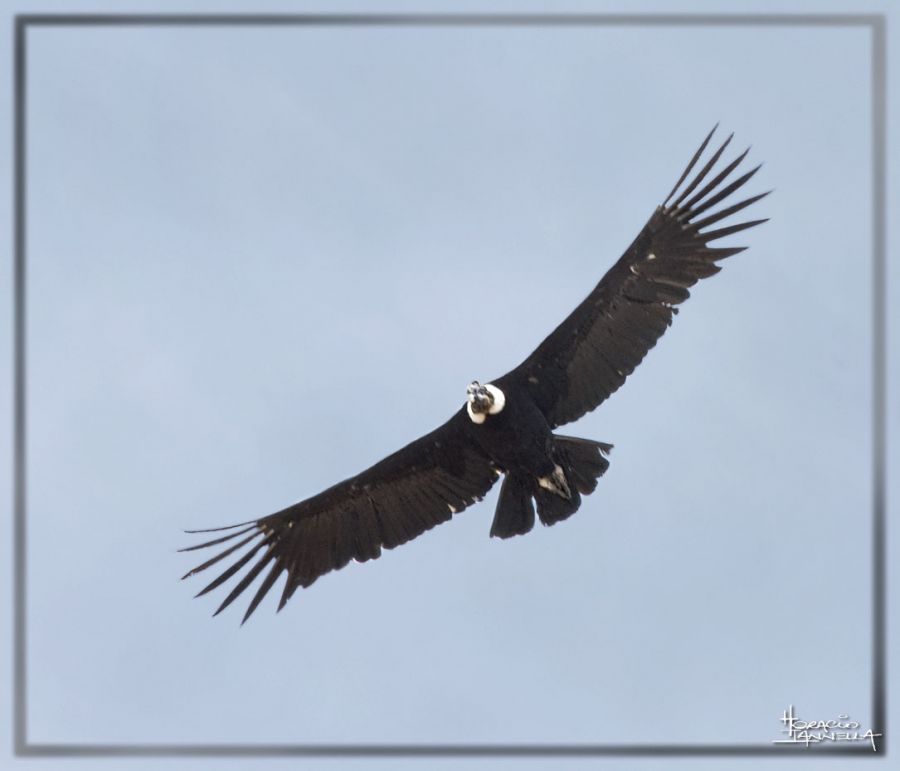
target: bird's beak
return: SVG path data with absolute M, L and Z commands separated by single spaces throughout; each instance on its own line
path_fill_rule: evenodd
M 473 395 L 473 400 L 472 409 L 477 414 L 481 414 L 487 412 L 493 404 L 493 396 L 485 389 L 481 389 Z

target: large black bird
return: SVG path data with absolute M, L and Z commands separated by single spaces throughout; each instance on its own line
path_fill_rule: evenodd
M 608 467 L 610 444 L 554 434 L 553 430 L 593 410 L 620 387 L 670 325 L 678 305 L 689 297 L 689 287 L 721 270 L 717 263 L 747 247 L 710 247 L 712 242 L 766 221 L 756 220 L 709 229 L 768 194 L 756 195 L 707 215 L 708 211 L 747 183 L 759 166 L 729 181 L 748 151 L 713 173 L 731 135 L 682 189 L 716 129 L 707 136 L 670 193 L 625 252 L 582 303 L 517 368 L 486 384 L 470 383 L 466 402 L 446 423 L 360 473 L 312 497 L 261 519 L 214 530 L 231 532 L 183 551 L 227 544 L 223 551 L 187 573 L 192 576 L 247 548 L 243 554 L 197 595 L 213 590 L 251 565 L 215 612 L 220 613 L 268 568 L 243 617 L 247 619 L 281 575 L 286 575 L 279 611 L 298 587 L 309 587 L 317 578 L 354 560 L 363 562 L 412 539 L 481 499 L 500 476 L 504 477 L 490 533 L 502 539 L 526 533 L 534 526 L 535 512 L 543 524 L 552 525 L 571 516 Z

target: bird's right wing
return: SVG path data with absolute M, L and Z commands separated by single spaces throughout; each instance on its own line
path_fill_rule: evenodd
M 571 422 L 592 410 L 618 389 L 668 328 L 679 305 L 690 296 L 689 287 L 721 270 L 716 262 L 742 251 L 745 247 L 714 247 L 711 242 L 765 222 L 759 219 L 721 226 L 717 224 L 762 198 L 766 193 L 747 198 L 710 213 L 712 208 L 724 202 L 753 176 L 759 166 L 730 181 L 729 177 L 746 155 L 746 151 L 716 173 L 712 171 L 732 137 L 728 138 L 687 184 L 681 189 L 709 142 L 712 131 L 697 151 L 666 200 L 657 208 L 634 241 L 583 302 L 553 331 L 521 365 L 494 382 L 502 389 L 509 381 L 528 391 L 553 428 Z
M 241 555 L 199 593 L 197 597 L 216 588 L 251 565 L 218 608 L 218 614 L 242 593 L 267 566 L 269 570 L 249 604 L 243 620 L 249 617 L 283 572 L 287 576 L 278 607 L 279 611 L 297 588 L 310 586 L 320 575 L 343 567 L 351 560 L 364 561 L 380 557 L 382 547 L 389 549 L 412 539 L 484 497 L 501 473 L 463 428 L 468 421 L 464 408 L 440 427 L 389 456 L 358 475 L 337 484 L 315 496 L 264 518 L 224 528 L 192 532 L 232 531 L 227 534 L 182 550 L 187 551 L 223 545 L 225 549 L 183 576 L 194 575 L 233 555 Z

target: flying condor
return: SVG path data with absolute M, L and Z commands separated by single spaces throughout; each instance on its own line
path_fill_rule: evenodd
M 731 139 L 730 135 L 689 180 L 716 129 L 712 129 L 667 197 L 655 210 L 634 241 L 579 306 L 517 368 L 487 383 L 471 382 L 465 403 L 447 422 L 359 474 L 276 513 L 238 525 L 190 532 L 225 532 L 186 551 L 220 546 L 223 550 L 186 574 L 185 579 L 233 557 L 234 561 L 196 596 L 212 591 L 250 566 L 218 607 L 216 615 L 233 602 L 264 571 L 268 570 L 245 611 L 245 622 L 282 574 L 286 576 L 278 607 L 279 611 L 299 587 L 308 587 L 321 576 L 354 560 L 363 562 L 412 539 L 481 499 L 502 475 L 503 479 L 490 534 L 504 539 L 531 531 L 536 515 L 545 526 L 571 517 L 607 469 L 611 444 L 552 433 L 594 409 L 618 389 L 670 325 L 679 305 L 689 297 L 689 286 L 720 271 L 718 262 L 747 248 L 710 246 L 717 240 L 766 221 L 761 219 L 726 225 L 723 221 L 768 194 L 759 194 L 710 212 L 745 184 L 760 166 L 731 179 L 748 150 L 718 170 L 717 164 Z

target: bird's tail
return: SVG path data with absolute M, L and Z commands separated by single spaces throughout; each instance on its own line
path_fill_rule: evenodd
M 532 499 L 535 486 L 533 481 L 529 476 L 513 472 L 508 472 L 503 481 L 490 535 L 502 538 L 506 538 L 527 533 L 532 529 L 535 521 L 535 511 Z
M 537 504 L 537 514 L 544 525 L 552 525 L 569 517 L 580 507 L 581 495 L 588 495 L 596 489 L 597 481 L 610 465 L 606 457 L 612 449 L 612 444 L 556 435 L 554 439 L 556 460 L 563 470 L 568 488 L 568 497 L 540 485 L 538 481 L 526 475 L 513 472 L 508 473 L 504 479 L 491 529 L 491 536 L 505 538 L 526 533 L 532 529 L 535 521 L 535 508 L 532 498 Z
M 613 448 L 612 444 L 585 439 L 558 435 L 554 435 L 555 448 L 561 464 L 566 472 L 567 479 L 571 486 L 573 482 L 578 491 L 584 495 L 588 495 L 596 489 L 598 479 L 605 473 L 609 466 L 609 461 L 607 457 Z

